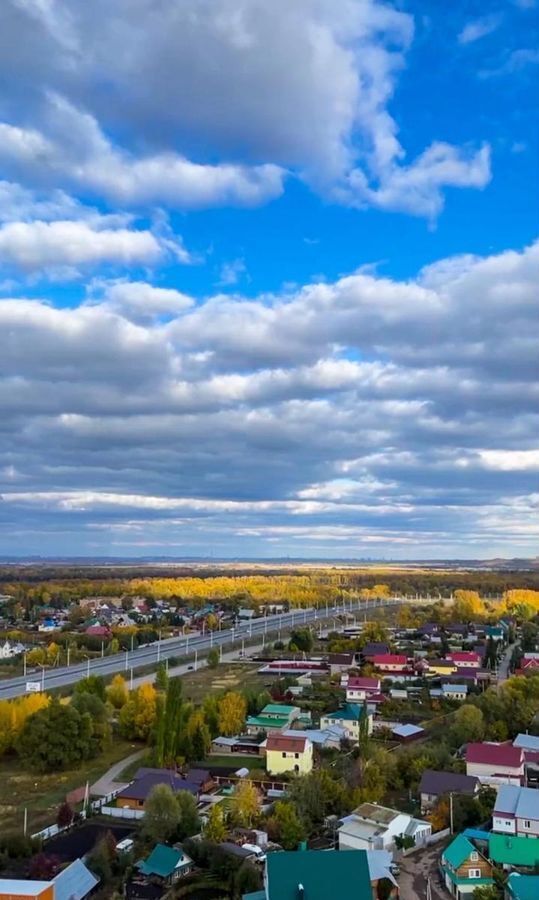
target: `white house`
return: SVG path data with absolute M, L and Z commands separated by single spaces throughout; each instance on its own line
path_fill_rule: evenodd
M 539 838 L 539 794 L 537 790 L 530 788 L 511 785 L 500 785 L 492 815 L 493 822 L 492 829 L 495 832 L 523 837 Z
M 346 699 L 347 703 L 353 703 L 362 702 L 369 699 L 371 696 L 380 692 L 380 680 L 377 678 L 367 677 L 349 676 L 346 688 Z
M 468 687 L 466 684 L 458 684 L 444 683 L 442 686 L 442 694 L 443 698 L 448 700 L 463 701 L 467 699 Z
M 524 753 L 521 748 L 514 747 L 510 744 L 484 742 L 482 743 L 468 743 L 466 751 L 466 774 L 477 777 L 482 784 L 500 785 L 507 784 L 521 785 L 524 777 Z
M 339 840 L 339 850 L 392 850 L 395 845 L 395 838 L 401 836 L 412 837 L 418 846 L 424 843 L 432 832 L 432 826 L 430 822 L 416 819 L 408 814 L 372 803 L 363 803 L 350 815 L 341 820 L 342 823 L 338 830 Z
M 373 714 L 367 710 L 364 705 L 354 704 L 346 704 L 346 706 L 340 709 L 321 716 L 320 725 L 320 730 L 331 730 L 335 725 L 345 730 L 347 739 L 355 743 L 359 743 L 360 727 L 360 723 L 363 717 L 366 717 L 369 736 L 372 732 L 373 726 Z
M 0 647 L 0 659 L 10 659 L 14 657 L 23 653 L 25 649 L 24 645 L 20 643 L 12 643 L 7 640 Z

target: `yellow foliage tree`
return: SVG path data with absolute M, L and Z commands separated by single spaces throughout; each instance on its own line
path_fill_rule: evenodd
M 56 663 L 59 657 L 60 651 L 59 645 L 52 641 L 46 648 L 46 662 L 48 665 L 52 665 Z
M 48 695 L 43 693 L 33 693 L 11 700 L 0 701 L 0 755 L 13 748 L 16 739 L 22 730 L 27 719 L 32 715 L 47 706 L 50 699 Z
M 152 684 L 144 684 L 130 693 L 129 698 L 120 711 L 119 722 L 121 733 L 129 739 L 148 740 L 156 721 L 157 709 L 157 693 Z
M 227 736 L 234 736 L 241 732 L 245 722 L 247 707 L 245 698 L 240 694 L 236 692 L 227 692 L 219 702 L 219 726 L 220 734 Z
M 251 827 L 258 817 L 260 810 L 260 796 L 258 790 L 250 780 L 242 780 L 237 783 L 231 802 L 232 817 L 237 824 L 242 827 Z
M 106 690 L 107 699 L 115 709 L 120 709 L 128 702 L 128 691 L 125 679 L 121 674 L 116 674 Z
M 468 621 L 476 617 L 485 615 L 486 609 L 484 604 L 477 592 L 468 590 L 458 589 L 454 592 L 454 598 L 453 611 L 455 618 L 464 621 Z
M 28 666 L 35 666 L 44 664 L 46 660 L 46 652 L 44 648 L 40 647 L 36 647 L 28 651 L 26 658 Z

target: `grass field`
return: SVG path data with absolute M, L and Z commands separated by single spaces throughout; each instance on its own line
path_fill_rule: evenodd
M 137 747 L 131 743 L 115 737 L 112 747 L 98 758 L 90 761 L 77 769 L 48 775 L 41 775 L 26 772 L 17 758 L 0 760 L 0 820 L 2 834 L 23 831 L 24 808 L 28 808 L 28 832 L 33 833 L 55 822 L 56 811 L 68 792 L 85 785 L 87 781 L 91 784 L 107 771 L 110 766 L 131 754 Z
M 259 664 L 246 662 L 221 664 L 215 669 L 203 668 L 196 672 L 190 672 L 182 676 L 183 696 L 196 704 L 201 704 L 208 693 L 217 693 L 232 690 L 256 689 L 262 691 L 265 685 L 271 677 L 258 674 Z

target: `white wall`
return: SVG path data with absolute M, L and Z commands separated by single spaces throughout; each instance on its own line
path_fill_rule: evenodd
M 499 833 L 516 835 L 516 820 L 514 819 L 497 816 L 493 816 L 493 831 Z

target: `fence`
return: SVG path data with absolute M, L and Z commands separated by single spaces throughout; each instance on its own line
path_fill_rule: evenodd
M 100 809 L 101 814 L 117 818 L 134 820 L 143 818 L 144 814 L 144 810 L 136 810 L 127 808 L 103 806 Z

